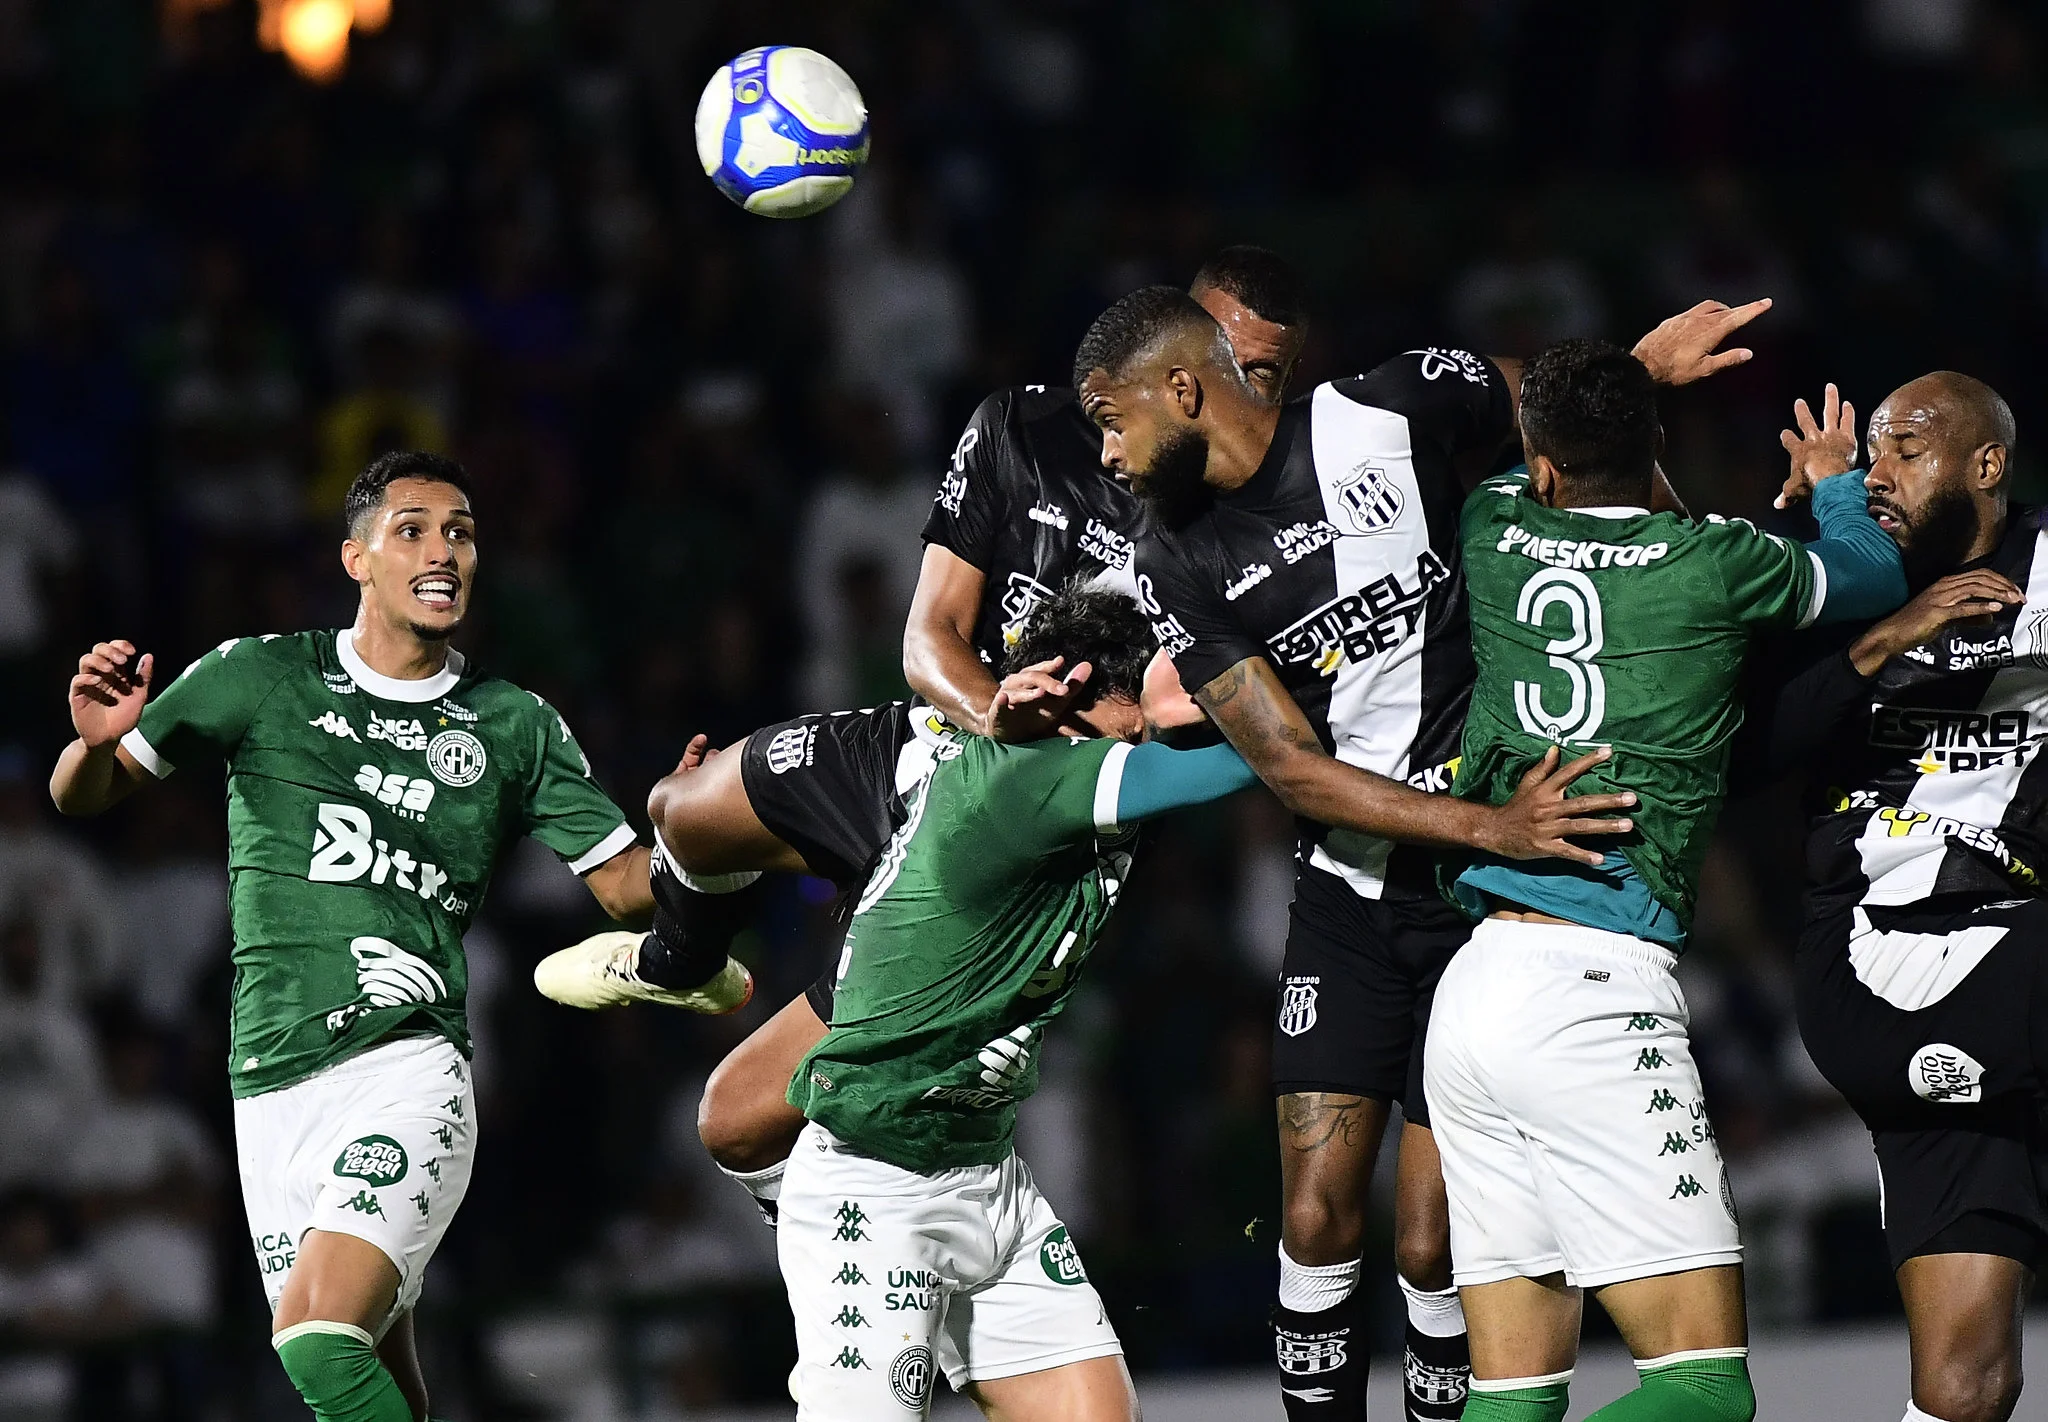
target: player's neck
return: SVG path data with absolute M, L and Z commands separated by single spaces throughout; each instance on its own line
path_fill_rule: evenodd
M 395 626 L 372 615 L 367 607 L 360 607 L 352 629 L 352 646 L 364 664 L 379 675 L 402 681 L 424 680 L 439 674 L 446 666 L 450 650 L 447 639 L 426 639 L 408 627 Z
M 1263 465 L 1271 448 L 1282 408 L 1245 400 L 1242 418 L 1218 421 L 1216 432 L 1211 438 L 1210 454 L 1204 482 L 1219 492 L 1231 492 L 1248 483 Z

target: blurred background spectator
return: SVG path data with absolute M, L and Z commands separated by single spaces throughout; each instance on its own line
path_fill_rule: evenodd
M 1184 280 L 1225 241 L 1271 244 L 1313 277 L 1317 320 L 1299 386 L 1453 339 L 1516 355 L 1568 334 L 1625 338 L 1698 299 L 1773 296 L 1751 365 L 1667 401 L 1673 475 L 1695 507 L 1770 520 L 1788 403 L 1835 378 L 1863 411 L 1912 374 L 1953 365 L 1999 386 L 2033 438 L 2048 427 L 2037 363 L 2048 337 L 2048 20 L 2013 0 L 1326 2 L 1052 3 L 672 5 L 659 0 L 398 1 L 330 83 L 308 83 L 260 43 L 250 0 L 0 3 L 0 1132 L 0 1418 L 261 1418 L 298 1415 L 270 1352 L 233 1174 L 224 1073 L 227 927 L 219 784 L 186 777 L 93 824 L 60 823 L 41 784 L 65 736 L 65 671 L 94 638 L 121 634 L 157 653 L 160 681 L 224 637 L 346 622 L 354 597 L 336 564 L 338 494 L 367 458 L 400 445 L 452 451 L 478 478 L 484 579 L 464 648 L 562 707 L 615 796 L 632 810 L 698 729 L 723 743 L 800 708 L 864 705 L 901 692 L 897 643 L 934 476 L 974 403 L 1004 383 L 1063 383 L 1085 322 L 1134 284 Z M 439 1416 L 661 1417 L 779 1396 L 791 1351 L 770 1237 L 693 1140 L 702 1078 L 741 1034 L 816 976 L 835 940 L 822 885 L 777 883 L 749 937 L 763 991 L 741 1021 L 560 1012 L 525 988 L 531 961 L 590 928 L 590 904 L 546 852 L 508 862 L 470 944 L 487 1147 L 419 1320 Z M 1023 1121 L 1024 1148 L 1078 1235 L 1140 1370 L 1252 1365 L 1266 1346 L 1277 1191 L 1266 1061 L 1271 984 L 1285 925 L 1292 827 L 1263 792 L 1162 825 Z M 1700 1057 L 1752 1241 L 1752 1308 L 1763 1321 L 1800 1325 L 1892 1311 L 1869 1147 L 1800 1051 L 1785 978 L 1797 903 L 1797 822 L 1782 793 L 1733 807 L 1712 860 L 1687 978 Z M 839 209 L 803 224 L 746 217 L 697 170 L 689 119 L 703 79 L 735 52 L 768 40 L 815 45 L 852 72 L 873 108 L 875 164 Z M 1367 1257 L 1383 1343 L 1400 1337 L 1382 1218 Z M 2043 488 L 2022 435 L 2022 489 Z

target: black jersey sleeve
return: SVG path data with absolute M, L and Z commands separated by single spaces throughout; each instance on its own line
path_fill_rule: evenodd
M 1396 412 L 1407 418 L 1413 441 L 1430 443 L 1448 458 L 1476 450 L 1495 451 L 1514 429 L 1514 412 L 1507 384 L 1499 369 L 1485 357 L 1458 349 L 1430 347 L 1397 355 L 1363 375 L 1333 382 L 1336 391 L 1362 404 Z
M 1015 391 L 1005 390 L 989 396 L 977 408 L 960 437 L 942 477 L 922 535 L 924 543 L 941 545 L 985 573 L 991 569 L 996 540 L 1012 517 L 1013 492 L 1029 482 L 1028 457 L 1013 419 Z
M 1214 580 L 1201 576 L 1199 548 L 1191 548 L 1182 536 L 1155 529 L 1147 532 L 1136 542 L 1137 596 L 1160 644 L 1174 662 L 1185 688 L 1192 694 L 1241 661 L 1264 652 L 1262 645 L 1232 616 Z M 1199 535 L 1200 524 L 1190 531 Z

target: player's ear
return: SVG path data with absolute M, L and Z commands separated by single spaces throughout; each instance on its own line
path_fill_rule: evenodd
M 1538 502 L 1546 506 L 1553 505 L 1561 482 L 1561 473 L 1549 456 L 1541 454 L 1529 455 L 1530 489 Z
M 340 550 L 341 561 L 348 576 L 359 584 L 368 581 L 367 550 L 366 545 L 352 537 L 344 540 Z
M 1174 365 L 1167 373 L 1167 386 L 1183 415 L 1192 420 L 1199 416 L 1203 399 L 1203 393 L 1199 379 L 1189 368 Z
M 2004 445 L 1995 442 L 1984 445 L 1975 453 L 1976 481 L 1980 489 L 1987 490 L 1995 488 L 2004 480 L 2007 464 L 2007 452 Z

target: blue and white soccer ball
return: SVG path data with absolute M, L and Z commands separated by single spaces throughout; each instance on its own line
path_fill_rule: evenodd
M 791 46 L 767 46 L 746 51 L 716 73 L 703 92 L 695 116 L 695 142 L 704 171 L 724 194 L 751 213 L 780 218 L 805 217 L 833 205 L 851 189 L 855 175 L 869 154 L 868 119 L 865 103 L 850 77 L 832 60 L 814 50 Z

